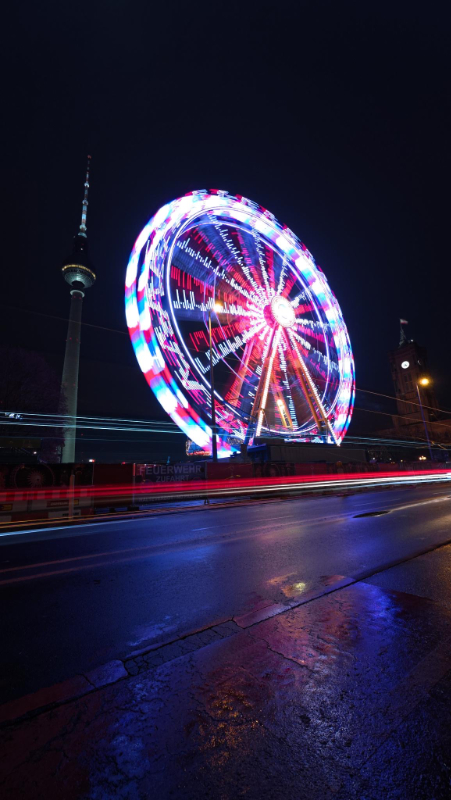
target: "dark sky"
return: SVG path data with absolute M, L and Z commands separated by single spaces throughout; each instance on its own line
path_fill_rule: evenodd
M 355 354 L 358 387 L 392 392 L 386 353 L 397 344 L 399 316 L 409 320 L 408 334 L 427 347 L 441 405 L 451 407 L 449 325 L 451 280 L 449 264 L 450 176 L 450 5 L 409 2 L 227 2 L 95 2 L 85 3 L 19 3 L 2 38 L 4 135 L 2 170 L 8 206 L 3 218 L 3 302 L 23 310 L 2 312 L 1 337 L 49 354 L 59 368 L 65 335 L 65 323 L 32 315 L 31 311 L 67 317 L 70 296 L 59 271 L 79 224 L 86 153 L 93 155 L 87 237 L 99 279 L 85 299 L 84 321 L 120 332 L 84 330 L 80 394 L 81 411 L 154 417 L 159 411 L 137 367 L 131 346 L 124 333 L 123 284 L 129 252 L 144 223 L 162 204 L 193 189 L 214 187 L 245 195 L 269 209 L 304 241 L 326 273 L 341 305 Z

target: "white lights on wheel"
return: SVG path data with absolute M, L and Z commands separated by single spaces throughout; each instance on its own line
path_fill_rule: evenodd
M 200 190 L 170 202 L 157 212 L 137 239 L 127 270 L 125 298 L 128 328 L 138 362 L 152 391 L 176 424 L 199 446 L 211 437 L 211 403 L 209 326 L 211 330 L 219 458 L 237 449 L 236 441 L 251 441 L 261 430 L 301 441 L 319 440 L 341 443 L 350 422 L 354 399 L 354 363 L 347 329 L 334 293 L 305 245 L 264 208 L 242 196 L 232 196 L 220 190 Z

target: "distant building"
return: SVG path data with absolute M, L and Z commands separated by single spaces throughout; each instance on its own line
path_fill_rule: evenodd
M 389 352 L 389 358 L 397 405 L 397 415 L 393 417 L 393 429 L 382 432 L 397 438 L 412 439 L 425 439 L 425 425 L 431 440 L 445 444 L 451 442 L 451 420 L 440 413 L 434 388 L 434 384 L 428 368 L 427 351 L 413 340 L 407 340 L 402 321 L 400 341 L 397 348 Z

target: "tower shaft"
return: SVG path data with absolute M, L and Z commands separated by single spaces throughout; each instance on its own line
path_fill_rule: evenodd
M 62 456 L 62 463 L 73 463 L 75 459 L 76 431 L 78 391 L 78 383 L 81 329 L 82 306 L 84 295 L 81 290 L 72 290 L 70 312 L 62 377 L 61 396 L 61 410 L 67 414 L 67 423 L 64 429 L 64 444 Z
M 67 414 L 67 421 L 64 428 L 64 443 L 62 455 L 62 463 L 71 463 L 75 462 L 76 443 L 77 409 L 82 307 L 85 290 L 94 284 L 96 277 L 91 261 L 89 257 L 86 225 L 87 217 L 90 165 L 90 155 L 88 157 L 84 188 L 81 222 L 78 233 L 74 238 L 72 254 L 64 263 L 62 267 L 62 272 L 64 279 L 71 287 L 71 303 L 63 370 L 61 390 L 60 413 Z

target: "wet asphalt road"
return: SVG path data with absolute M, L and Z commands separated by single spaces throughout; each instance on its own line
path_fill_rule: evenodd
M 84 527 L 17 535 L 0 539 L 0 569 L 2 665 L 0 703 L 88 670 L 114 658 L 124 658 L 133 650 L 253 609 L 263 602 L 283 603 L 321 584 L 325 577 L 340 575 L 350 577 L 371 571 L 451 538 L 451 487 L 445 484 L 366 492 L 356 495 L 293 499 L 218 509 L 212 508 L 136 520 L 113 521 Z M 417 581 L 410 570 L 408 580 L 401 566 L 370 579 L 382 587 L 385 579 L 391 587 L 437 599 L 451 609 L 450 570 L 422 572 Z M 376 517 L 355 517 L 373 511 L 390 512 Z

